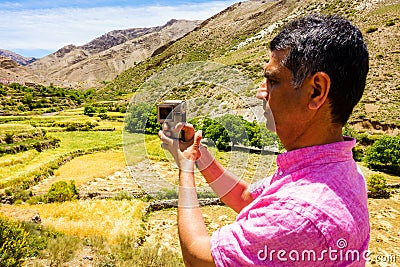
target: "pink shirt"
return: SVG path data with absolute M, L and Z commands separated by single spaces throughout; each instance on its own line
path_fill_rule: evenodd
M 367 205 L 367 193 L 365 181 L 353 158 L 351 149 L 355 144 L 355 140 L 345 137 L 345 141 L 318 146 L 308 147 L 284 153 L 277 157 L 278 168 L 274 175 L 266 179 L 251 189 L 254 200 L 239 213 L 234 223 L 223 227 L 214 232 L 211 238 L 211 250 L 216 266 L 365 266 L 365 261 L 368 257 L 368 246 L 370 229 Z

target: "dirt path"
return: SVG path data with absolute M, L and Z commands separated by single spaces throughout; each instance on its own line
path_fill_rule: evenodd
M 123 169 L 105 177 L 98 177 L 82 185 L 78 189 L 80 199 L 84 199 L 91 198 L 95 199 L 100 198 L 110 198 L 122 192 L 126 192 L 136 197 L 143 195 L 143 191 L 138 185 L 132 177 L 130 171 L 128 167 Z M 33 194 L 38 195 L 46 193 L 50 187 L 57 179 L 53 175 L 31 188 Z

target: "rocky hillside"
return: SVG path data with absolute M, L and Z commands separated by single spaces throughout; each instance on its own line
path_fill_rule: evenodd
M 171 20 L 166 25 L 149 28 L 136 28 L 124 30 L 118 30 L 112 31 L 101 36 L 82 46 L 67 45 L 56 52 L 41 59 L 27 66 L 34 72 L 49 78 L 58 80 L 60 84 L 64 83 L 73 82 L 73 87 L 79 87 L 86 88 L 104 83 L 115 78 L 117 74 L 129 68 L 134 66 L 148 57 L 157 49 L 161 46 L 180 38 L 199 25 L 202 21 Z
M 2 83 L 23 82 L 27 82 L 25 81 L 36 83 L 40 82 L 40 78 L 34 74 L 28 69 L 24 66 L 22 66 L 12 59 L 8 57 L 0 55 L 0 82 Z
M 9 58 L 13 60 L 19 64 L 23 66 L 27 65 L 37 60 L 36 58 L 30 57 L 25 57 L 11 51 L 7 50 L 0 49 L 0 56 L 8 57 Z
M 268 60 L 268 44 L 281 26 L 291 19 L 311 13 L 339 14 L 349 19 L 361 29 L 369 47 L 370 55 L 370 69 L 366 91 L 351 120 L 354 125 L 373 130 L 381 130 L 392 131 L 400 126 L 400 0 L 361 0 L 351 1 L 327 0 L 323 1 L 309 0 L 304 1 L 288 0 L 280 1 L 254 1 L 240 2 L 235 4 L 205 21 L 196 29 L 177 41 L 160 49 L 150 58 L 118 75 L 116 79 L 99 91 L 99 99 L 120 97 L 130 98 L 137 89 L 152 75 L 172 66 L 187 62 L 200 61 L 216 62 L 236 68 L 252 79 L 256 85 L 251 89 L 243 93 L 248 96 L 254 95 L 256 87 L 262 79 L 262 67 Z M 188 99 L 192 97 L 193 92 L 185 87 L 172 90 L 180 97 Z M 221 91 L 219 96 L 222 102 L 228 102 L 232 108 L 244 108 L 236 103 L 232 103 L 231 96 Z M 202 91 L 207 94 L 217 90 L 204 84 L 202 88 L 196 88 L 196 92 Z M 215 95 L 205 95 L 211 98 Z

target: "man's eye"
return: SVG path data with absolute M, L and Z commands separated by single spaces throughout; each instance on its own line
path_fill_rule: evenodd
M 273 85 L 277 82 L 276 81 L 269 79 L 267 79 L 267 82 L 270 83 L 268 84 L 272 86 Z

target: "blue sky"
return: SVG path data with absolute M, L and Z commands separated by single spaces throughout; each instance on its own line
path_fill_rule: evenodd
M 13 51 L 25 56 L 30 56 L 39 58 L 51 53 L 68 44 L 81 45 L 103 34 L 112 30 L 163 25 L 170 19 L 206 19 L 238 1 L 234 0 L 194 0 L 190 1 L 180 0 L 166 0 L 134 1 L 120 0 L 116 1 L 98 0 L 42 0 L 4 1 L 0 0 L 0 49 L 5 49 Z

